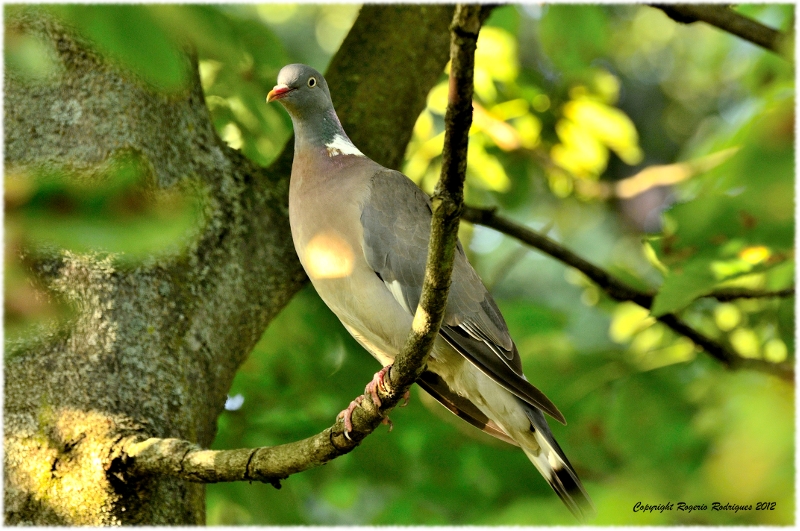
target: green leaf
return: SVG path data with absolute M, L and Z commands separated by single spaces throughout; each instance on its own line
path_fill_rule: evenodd
M 44 171 L 30 175 L 12 177 L 6 181 L 6 189 L 22 188 L 19 203 L 6 211 L 8 218 L 19 226 L 26 241 L 35 246 L 51 246 L 81 252 L 97 251 L 101 252 L 124 253 L 119 259 L 126 261 L 141 259 L 149 255 L 177 248 L 198 226 L 200 218 L 200 196 L 189 189 L 174 189 L 149 192 L 144 184 L 149 175 L 146 165 L 139 157 L 123 154 L 109 160 L 98 176 L 91 178 L 59 171 Z
M 696 260 L 690 262 L 682 267 L 676 267 L 670 270 L 654 300 L 651 310 L 651 314 L 656 317 L 669 313 L 673 313 L 681 309 L 698 297 L 709 292 L 717 282 L 708 260 Z
M 56 14 L 61 16 L 95 44 L 102 52 L 107 54 L 140 76 L 147 82 L 166 92 L 176 91 L 183 87 L 187 81 L 188 63 L 168 31 L 162 27 L 145 6 L 121 5 L 66 5 L 53 7 Z
M 42 40 L 35 36 L 23 34 L 12 30 L 6 29 L 4 54 L 5 64 L 9 71 L 17 74 L 22 80 L 44 80 L 56 71 L 57 64 L 50 49 Z
M 736 279 L 746 274 L 768 271 L 792 256 L 794 244 L 794 167 L 792 99 L 791 94 L 778 91 L 771 94 L 761 106 L 754 107 L 750 118 L 743 121 L 734 133 L 705 147 L 710 153 L 734 146 L 741 146 L 735 155 L 722 164 L 680 186 L 677 192 L 684 202 L 673 207 L 667 215 L 674 225 L 674 231 L 654 245 L 660 260 L 671 268 L 654 302 L 653 315 L 677 311 L 721 281 Z
M 659 258 L 651 242 L 646 239 L 643 242 L 643 253 L 648 262 L 661 272 L 664 276 L 668 274 L 668 269 Z
M 539 25 L 541 43 L 545 52 L 559 70 L 571 77 L 577 77 L 589 69 L 593 60 L 607 54 L 610 34 L 607 14 L 604 7 L 584 5 L 549 5 Z

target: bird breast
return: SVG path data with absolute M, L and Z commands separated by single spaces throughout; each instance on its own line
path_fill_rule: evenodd
M 303 171 L 304 179 L 296 179 L 297 173 L 293 170 L 289 199 L 290 224 L 295 248 L 301 263 L 319 295 L 328 306 L 349 329 L 359 331 L 362 337 L 357 339 L 379 360 L 394 358 L 410 329 L 412 318 L 400 305 L 366 261 L 362 247 L 363 231 L 360 218 L 363 204 L 368 193 L 369 178 L 359 179 L 349 178 L 353 171 L 340 172 L 327 166 L 327 173 Z

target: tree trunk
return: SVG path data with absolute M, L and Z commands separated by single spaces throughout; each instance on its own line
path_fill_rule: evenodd
M 130 435 L 182 438 L 208 447 L 234 374 L 272 319 L 307 280 L 293 252 L 287 214 L 288 180 L 292 156 L 291 143 L 269 168 L 258 167 L 218 139 L 206 108 L 195 62 L 187 56 L 190 84 L 181 94 L 164 96 L 104 59 L 66 27 L 32 9 L 6 22 L 6 30 L 35 35 L 51 50 L 58 63 L 57 74 L 44 82 L 22 81 L 7 73 L 5 109 L 5 161 L 7 174 L 20 178 L 40 168 L 98 174 L 116 154 L 132 153 L 142 158 L 151 189 L 202 189 L 203 225 L 181 251 L 132 266 L 102 255 L 41 251 L 27 258 L 36 279 L 76 309 L 69 322 L 27 344 L 7 349 L 5 361 L 5 515 L 7 524 L 70 525 L 144 524 L 202 524 L 205 520 L 204 486 L 161 476 L 130 482 L 123 473 L 126 462 L 115 452 L 116 442 Z M 398 167 L 427 93 L 440 76 L 448 57 L 450 6 L 366 6 L 334 59 L 326 76 L 345 130 L 364 153 L 388 167 Z

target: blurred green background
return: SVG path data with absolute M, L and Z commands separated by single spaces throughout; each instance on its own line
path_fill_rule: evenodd
M 679 25 L 655 8 L 631 5 L 514 5 L 496 8 L 480 34 L 475 73 L 475 117 L 470 143 L 466 199 L 473 206 L 499 205 L 502 213 L 553 238 L 636 286 L 658 289 L 653 314 L 679 312 L 685 321 L 746 357 L 777 362 L 794 359 L 794 298 L 753 299 L 722 303 L 699 297 L 716 287 L 785 288 L 794 280 L 794 64 L 705 24 Z M 527 376 L 560 407 L 570 424 L 552 428 L 599 509 L 595 524 L 791 524 L 794 520 L 794 385 L 757 372 L 729 372 L 633 303 L 615 304 L 581 274 L 488 229 L 464 224 L 460 234 L 471 260 L 498 302 L 519 348 Z M 284 481 L 282 488 L 248 483 L 208 485 L 208 524 L 489 525 L 575 524 L 574 520 L 521 452 L 467 427 L 415 388 L 409 406 L 393 412 L 394 430 L 379 429 L 353 453 Z M 323 71 L 358 15 L 359 5 L 56 6 L 48 9 L 80 29 L 103 52 L 168 94 L 186 83 L 178 44 L 190 40 L 196 49 L 208 107 L 221 138 L 259 164 L 270 164 L 291 134 L 291 122 L 281 108 L 263 101 L 283 64 L 303 62 Z M 126 154 L 109 163 L 102 180 L 78 175 L 6 175 L 5 331 L 7 344 L 25 340 L 68 311 L 29 281 L 18 251 L 46 247 L 109 254 L 111 260 L 136 261 L 153 254 L 177 252 L 199 222 L 202 195 L 189 190 L 154 193 L 143 185 L 140 161 Z M 235 379 L 213 448 L 274 445 L 305 438 L 327 427 L 380 366 L 354 342 L 309 286 L 273 321 Z M 444 72 L 416 125 L 402 170 L 430 193 L 439 173 L 447 87 Z M 5 32 L 6 72 L 42 83 L 57 67 L 39 42 L 28 36 Z M 751 511 L 633 513 L 634 504 L 690 503 L 754 504 Z M 794 27 L 794 5 L 745 5 L 736 10 L 783 31 Z M 756 502 L 775 502 L 774 510 L 755 511 Z

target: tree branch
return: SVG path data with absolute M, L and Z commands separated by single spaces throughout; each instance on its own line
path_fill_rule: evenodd
M 556 259 L 581 271 L 606 292 L 609 296 L 618 301 L 631 301 L 648 308 L 652 305 L 654 294 L 644 292 L 626 284 L 603 269 L 591 263 L 547 237 L 530 229 L 501 216 L 497 215 L 495 209 L 482 209 L 469 206 L 465 206 L 462 218 L 467 221 L 493 228 L 502 233 L 513 237 L 535 248 L 540 250 Z
M 249 480 L 268 482 L 280 488 L 280 480 L 294 474 L 323 464 L 352 450 L 383 421 L 424 369 L 425 360 L 432 347 L 444 315 L 452 270 L 462 205 L 468 137 L 472 116 L 472 82 L 476 42 L 482 20 L 489 13 L 479 5 L 457 5 L 451 26 L 451 51 L 450 95 L 446 121 L 446 133 L 442 174 L 432 199 L 433 209 L 432 229 L 422 295 L 409 336 L 390 373 L 388 389 L 377 389 L 382 404 L 378 407 L 367 394 L 352 416 L 353 430 L 345 436 L 343 422 L 338 421 L 331 427 L 316 435 L 304 440 L 274 447 L 227 450 L 206 450 L 186 440 L 131 437 L 121 441 L 119 463 L 127 467 L 129 476 L 161 474 L 201 483 Z
M 631 301 L 647 309 L 652 307 L 654 294 L 630 286 L 603 269 L 589 262 L 545 236 L 496 214 L 495 209 L 483 209 L 465 206 L 462 218 L 467 221 L 489 227 L 519 240 L 582 272 L 616 301 Z M 794 377 L 793 367 L 787 363 L 773 363 L 758 359 L 743 358 L 720 343 L 696 330 L 684 322 L 676 314 L 666 314 L 656 318 L 661 322 L 676 332 L 690 339 L 710 356 L 724 364 L 728 369 L 751 369 L 775 375 L 783 379 L 792 381 Z M 725 297 L 727 292 L 713 292 L 710 296 Z M 739 289 L 734 295 L 743 295 L 744 291 Z
M 739 299 L 772 298 L 786 298 L 795 296 L 795 287 L 791 286 L 780 290 L 768 291 L 754 290 L 742 288 L 728 288 L 713 291 L 705 296 L 714 298 L 720 302 L 728 302 Z
M 438 334 L 445 310 L 457 240 L 458 228 L 463 206 L 463 184 L 466 172 L 467 158 L 468 134 L 472 121 L 474 55 L 481 23 L 481 6 L 458 4 L 451 28 L 451 69 L 449 83 L 448 107 L 445 118 L 445 132 L 441 176 L 432 195 L 433 222 L 422 294 L 406 345 L 394 362 L 390 378 L 391 385 L 402 395 L 424 370 L 425 361 Z
M 671 5 L 659 4 L 649 4 L 655 8 L 660 9 L 676 22 L 688 24 L 699 21 L 709 24 L 782 56 L 785 52 L 784 45 L 787 41 L 787 35 L 783 33 L 742 15 L 725 5 L 675 4 Z

